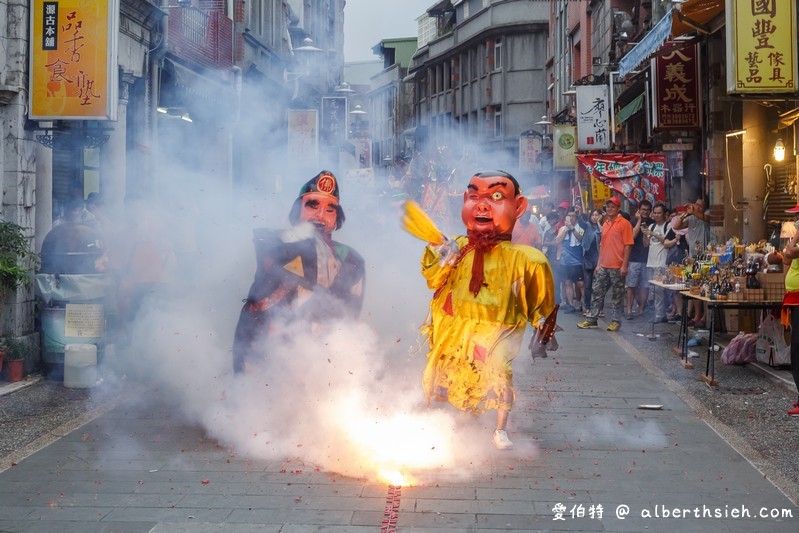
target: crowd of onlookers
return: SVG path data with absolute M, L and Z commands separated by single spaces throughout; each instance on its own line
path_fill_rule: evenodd
M 572 205 L 567 202 L 545 204 L 542 214 L 533 208 L 521 218 L 514 229 L 513 242 L 539 247 L 550 262 L 555 279 L 555 300 L 563 313 L 582 312 L 586 319 L 578 324 L 581 329 L 596 328 L 598 316 L 604 316 L 605 298 L 610 292 L 609 331 L 618 331 L 623 319 L 630 320 L 646 316 L 649 321 L 662 322 L 679 320 L 681 305 L 678 292 L 651 285 L 650 281 L 670 265 L 682 264 L 686 258 L 702 252 L 710 239 L 709 215 L 701 198 L 690 204 L 671 209 L 659 202 L 653 204 L 646 200 L 639 203 L 632 214 L 622 211 L 620 198 L 610 197 L 602 207 L 584 212 L 580 204 Z M 689 309 L 690 325 L 701 328 L 705 325 L 705 307 L 700 301 L 692 301 Z

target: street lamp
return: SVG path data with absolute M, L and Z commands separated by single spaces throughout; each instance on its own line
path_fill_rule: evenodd
M 350 86 L 348 82 L 342 82 L 341 84 L 336 86 L 334 90 L 335 93 L 338 93 L 346 96 L 355 92 Z
M 782 139 L 777 139 L 773 151 L 773 156 L 775 161 L 780 162 L 784 160 L 785 156 L 785 145 Z

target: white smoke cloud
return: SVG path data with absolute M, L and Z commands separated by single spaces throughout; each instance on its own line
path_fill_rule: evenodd
M 170 153 L 157 170 L 162 182 L 152 196 L 143 197 L 145 209 L 129 219 L 134 240 L 171 242 L 175 256 L 174 274 L 145 301 L 134 323 L 123 327 L 124 335 L 116 340 L 120 373 L 151 381 L 189 423 L 199 424 L 211 436 L 240 456 L 278 460 L 294 456 L 331 472 L 374 479 L 383 470 L 399 470 L 414 477 L 475 475 L 494 450 L 490 440 L 496 419 L 494 411 L 477 418 L 466 415 L 445 404 L 426 407 L 421 385 L 426 350 L 419 333 L 431 295 L 419 270 L 423 244 L 400 230 L 400 198 L 384 186 L 385 176 L 378 174 L 374 183 L 357 181 L 330 161 L 287 162 L 278 145 L 262 144 L 264 139 L 275 138 L 264 124 L 266 114 L 254 109 L 242 114 L 235 127 L 241 180 L 231 184 L 218 177 L 226 175 L 224 166 L 203 164 L 210 158 L 194 145 L 203 132 L 177 128 L 162 137 L 161 151 Z M 324 167 L 339 177 L 342 204 L 348 220 L 333 238 L 351 246 L 363 256 L 366 266 L 365 302 L 359 321 L 329 323 L 323 330 L 311 332 L 306 321 L 286 319 L 281 335 L 262 340 L 267 352 L 265 362 L 244 375 L 233 375 L 231 350 L 235 327 L 256 268 L 252 237 L 254 228 L 287 229 L 288 213 L 301 186 Z M 508 167 L 508 154 L 489 154 L 473 146 L 448 147 L 457 172 L 445 178 L 451 183 L 452 223 L 447 232 L 460 232 L 460 195 L 473 172 L 486 168 Z M 518 443 L 514 456 L 535 455 L 533 445 Z M 175 123 L 182 128 L 203 128 L 203 117 L 198 114 L 191 126 Z M 124 242 L 110 248 L 127 248 L 132 242 Z M 425 157 L 435 158 L 435 147 Z

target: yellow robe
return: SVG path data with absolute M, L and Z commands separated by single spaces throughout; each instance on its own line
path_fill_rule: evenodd
M 484 256 L 484 284 L 476 298 L 469 290 L 474 251 L 469 251 L 456 266 L 439 265 L 440 256 L 428 245 L 422 259 L 422 272 L 430 288 L 436 291 L 430 305 L 430 317 L 424 331 L 429 340 L 430 350 L 423 376 L 423 385 L 428 404 L 432 398 L 441 399 L 446 394 L 447 401 L 460 409 L 479 413 L 487 409 L 510 409 L 510 405 L 501 401 L 506 390 L 513 393 L 512 361 L 518 353 L 527 321 L 535 325 L 553 310 L 554 283 L 549 263 L 540 251 L 531 247 L 502 241 Z M 469 240 L 463 236 L 456 239 L 461 250 Z

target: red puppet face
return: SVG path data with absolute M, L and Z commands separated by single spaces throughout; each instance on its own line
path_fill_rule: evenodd
M 467 229 L 471 232 L 493 234 L 511 234 L 516 221 L 523 214 L 527 207 L 527 200 L 524 196 L 516 194 L 513 182 L 509 178 L 498 176 L 483 175 L 472 177 L 464 196 L 464 202 L 462 210 L 462 219 Z
M 336 228 L 338 200 L 334 197 L 327 194 L 312 192 L 302 196 L 302 207 L 300 213 L 301 220 L 311 222 L 317 229 L 321 233 L 326 237 L 330 237 Z

